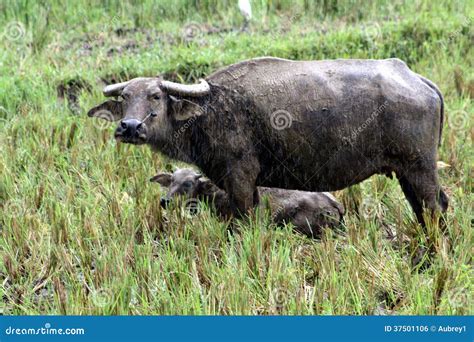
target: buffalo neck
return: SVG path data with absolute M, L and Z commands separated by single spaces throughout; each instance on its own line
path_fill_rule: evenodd
M 205 123 L 202 117 L 195 116 L 185 120 L 172 120 L 168 128 L 157 133 L 150 142 L 151 148 L 164 154 L 170 158 L 188 163 L 192 163 L 205 168 L 209 155 L 212 150 L 212 142 L 203 126 Z

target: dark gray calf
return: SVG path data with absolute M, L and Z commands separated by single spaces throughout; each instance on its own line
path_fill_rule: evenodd
M 343 207 L 331 194 L 290 190 L 274 188 L 258 187 L 259 196 L 269 200 L 260 202 L 261 207 L 268 202 L 274 222 L 278 224 L 291 223 L 295 226 L 295 230 L 310 237 L 320 237 L 323 226 L 333 228 L 340 224 L 344 211 Z M 190 169 L 178 169 L 173 174 L 167 173 L 160 173 L 149 179 L 169 188 L 168 192 L 161 202 L 162 207 L 166 207 L 174 196 L 184 196 L 189 198 L 206 200 L 214 205 L 220 215 L 227 216 L 229 212 L 229 199 L 226 193 L 215 185 L 209 180 L 204 178 L 198 173 Z

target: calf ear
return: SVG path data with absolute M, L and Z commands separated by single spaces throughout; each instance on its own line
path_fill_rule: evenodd
M 168 173 L 160 173 L 150 178 L 150 181 L 153 182 L 157 182 L 161 185 L 167 187 L 171 184 L 172 179 L 172 175 Z
M 211 196 L 213 195 L 220 190 L 218 187 L 209 180 L 207 179 L 203 180 L 199 180 L 199 185 L 198 190 L 199 194 L 201 194 L 207 196 Z
M 176 96 L 169 95 L 169 102 L 170 106 L 169 107 L 173 116 L 175 120 L 180 121 L 187 120 L 193 117 L 197 117 L 203 114 L 203 111 L 200 105 L 191 100 L 180 98 L 174 97 Z
M 104 119 L 110 121 L 115 121 L 120 120 L 123 116 L 122 110 L 122 106 L 121 102 L 113 100 L 108 100 L 101 104 L 90 109 L 87 114 L 90 117 L 96 117 Z

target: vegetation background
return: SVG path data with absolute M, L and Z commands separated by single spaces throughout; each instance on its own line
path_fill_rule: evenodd
M 241 32 L 243 21 L 236 0 L 120 1 L 0 0 L 0 314 L 441 314 L 473 314 L 473 188 L 473 37 L 474 3 L 470 0 L 359 1 L 351 0 L 251 0 L 253 15 L 246 32 Z M 178 208 L 162 212 L 158 201 L 164 189 L 147 181 L 158 170 L 169 169 L 178 164 L 144 148 L 116 144 L 113 138 L 114 124 L 87 118 L 85 111 L 103 100 L 101 89 L 107 83 L 160 74 L 174 81 L 193 82 L 220 67 L 249 58 L 266 55 L 301 60 L 344 58 L 401 58 L 415 71 L 438 83 L 446 99 L 446 116 L 439 159 L 450 166 L 439 170 L 441 182 L 450 197 L 446 234 L 431 224 L 427 230 L 436 251 L 431 267 L 422 272 L 412 269 L 410 259 L 415 250 L 428 243 L 396 181 L 378 175 L 360 184 L 335 194 L 346 206 L 345 226 L 338 232 L 327 232 L 319 241 L 292 233 L 290 226 L 277 230 L 263 212 L 241 222 L 243 233 L 229 237 L 225 226 L 205 208 L 192 218 Z

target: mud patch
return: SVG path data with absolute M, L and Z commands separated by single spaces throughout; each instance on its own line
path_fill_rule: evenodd
M 140 46 L 136 41 L 132 40 L 131 40 L 121 45 L 117 45 L 108 49 L 107 54 L 108 56 L 112 56 L 117 54 L 119 55 L 123 54 L 127 52 L 136 52 L 139 50 Z
M 89 92 L 92 90 L 92 86 L 84 80 L 79 78 L 75 78 L 70 80 L 61 82 L 57 87 L 57 95 L 60 100 L 66 100 L 68 108 L 76 115 L 80 113 L 79 98 L 80 93 L 85 90 Z
M 118 28 L 96 33 L 90 33 L 78 38 L 73 39 L 67 48 L 76 49 L 81 56 L 89 56 L 96 51 L 104 51 L 110 57 L 130 53 L 130 54 L 139 53 L 141 49 L 145 49 L 157 44 L 173 44 L 177 41 L 169 34 L 161 33 L 153 29 L 118 27 Z

